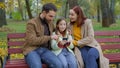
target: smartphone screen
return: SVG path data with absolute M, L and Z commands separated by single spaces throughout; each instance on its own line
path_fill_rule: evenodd
M 68 38 L 63 38 L 63 40 L 68 40 Z

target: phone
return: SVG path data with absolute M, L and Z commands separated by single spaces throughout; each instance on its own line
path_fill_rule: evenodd
M 63 38 L 63 40 L 68 40 L 68 38 Z

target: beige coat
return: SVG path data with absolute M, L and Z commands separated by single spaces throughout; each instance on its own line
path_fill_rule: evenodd
M 99 52 L 100 57 L 99 58 L 100 61 L 99 62 L 100 67 L 98 68 L 109 68 L 109 60 L 108 59 L 104 57 L 102 52 L 101 47 L 98 42 L 94 39 L 94 32 L 92 24 L 92 21 L 90 19 L 86 19 L 84 24 L 82 25 L 81 29 L 82 39 L 78 41 L 78 46 L 81 46 L 88 45 L 88 46 L 96 48 Z M 77 47 L 76 46 L 74 51 L 79 64 L 79 68 L 84 68 L 84 65 L 81 54 Z M 71 30 L 73 28 L 71 24 L 70 27 Z
M 45 36 L 44 33 L 44 26 L 43 26 L 39 17 L 35 17 L 37 18 L 34 18 L 28 21 L 26 31 L 26 38 L 25 43 L 23 49 L 23 54 L 25 55 L 30 52 L 37 48 L 39 48 L 41 44 L 47 43 L 50 39 L 51 41 L 51 37 L 49 36 Z M 52 22 L 48 23 L 48 24 L 50 32 L 50 34 L 52 34 L 54 27 L 54 26 Z

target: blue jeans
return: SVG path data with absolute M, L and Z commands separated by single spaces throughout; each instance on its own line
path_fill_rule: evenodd
M 42 62 L 48 65 L 49 68 L 62 68 L 62 63 L 60 62 L 59 58 L 57 58 L 57 56 L 49 50 L 47 48 L 42 48 L 42 47 L 37 49 L 36 50 L 32 51 L 25 56 L 26 61 L 30 68 L 42 68 Z M 43 61 L 41 62 L 41 61 Z
M 85 64 L 85 68 L 98 68 L 98 64 L 97 61 L 98 63 L 99 54 L 98 50 L 96 48 L 88 47 L 90 46 L 85 46 L 81 48 L 79 48 L 81 52 L 82 57 Z
M 59 53 L 58 57 L 61 61 L 63 64 L 63 68 L 77 68 L 77 62 L 75 56 L 65 48 L 64 48 L 60 54 Z

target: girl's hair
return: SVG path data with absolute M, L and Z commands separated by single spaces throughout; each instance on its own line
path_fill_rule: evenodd
M 74 22 L 70 22 L 70 24 L 75 24 L 73 23 L 77 22 L 77 26 L 80 26 L 84 24 L 84 21 L 86 18 L 83 13 L 82 9 L 78 6 L 73 7 L 72 9 L 77 15 L 77 20 Z
M 61 18 L 57 20 L 56 25 L 56 29 L 55 33 L 58 34 L 59 30 L 59 27 L 58 25 L 63 19 L 66 23 L 66 28 L 62 33 L 63 37 L 66 33 L 67 27 L 67 23 L 65 19 L 63 18 Z

